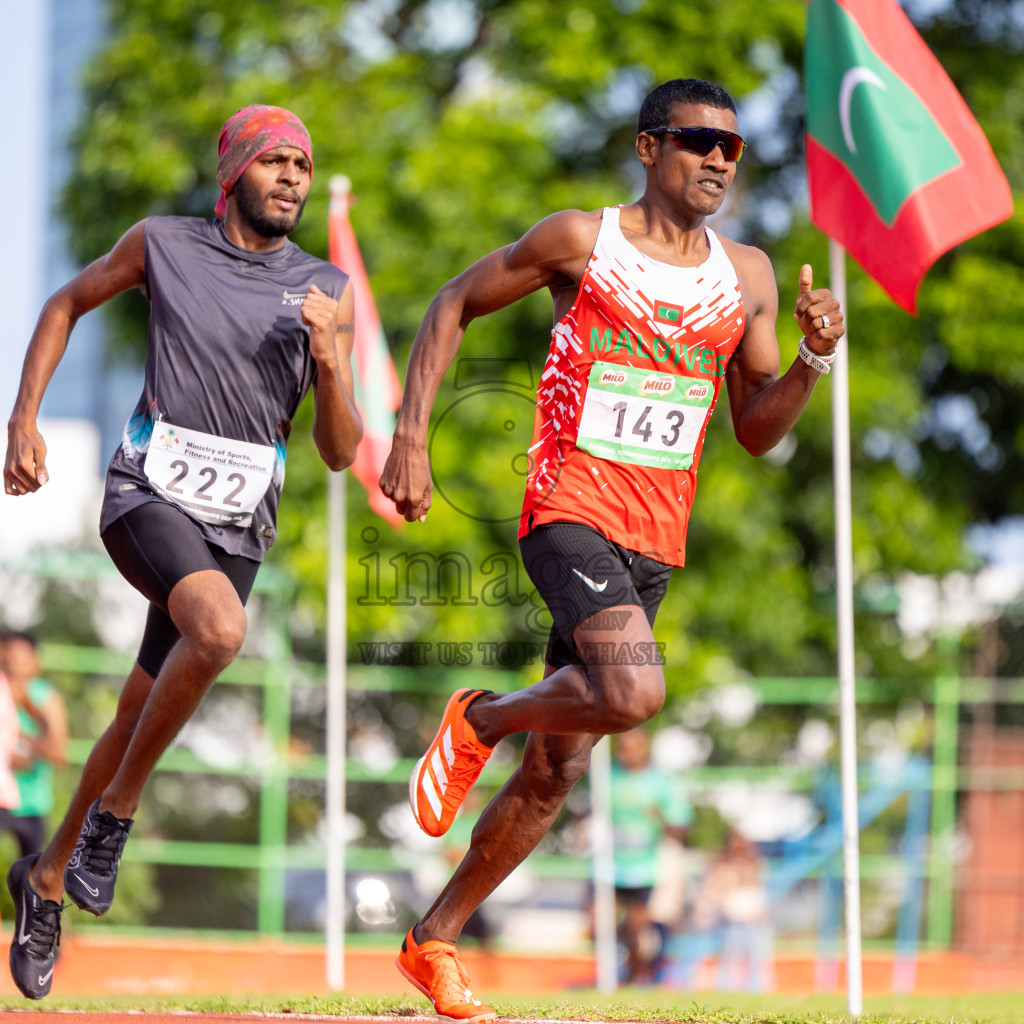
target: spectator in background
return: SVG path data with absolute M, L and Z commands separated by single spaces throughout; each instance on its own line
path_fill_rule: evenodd
M 762 992 L 772 988 L 771 957 L 773 938 L 765 880 L 765 861 L 755 843 L 733 828 L 724 849 L 711 862 L 697 897 L 694 917 L 707 930 L 715 930 L 719 954 L 717 987 L 721 991 L 737 991 Z
M 12 809 L 17 808 L 20 802 L 19 792 L 12 768 L 12 761 L 15 755 L 19 736 L 17 721 L 17 710 L 10 684 L 2 669 L 2 661 L 0 661 L 0 824 L 8 817 Z M 3 649 L 3 636 L 0 634 L 0 657 Z
M 680 780 L 650 764 L 650 738 L 642 726 L 615 736 L 611 797 L 614 873 L 617 903 L 622 917 L 621 933 L 627 956 L 623 983 L 650 984 L 656 979 L 663 938 L 651 919 L 650 896 L 659 879 L 659 847 L 664 836 L 683 843 L 694 815 Z
M 54 685 L 42 677 L 36 640 L 30 633 L 9 632 L 0 643 L 0 666 L 7 678 L 17 713 L 18 740 L 11 762 L 20 797 L 18 805 L 0 814 L 0 829 L 12 832 L 20 844 L 22 857 L 42 850 L 46 817 L 54 805 L 54 768 L 67 766 L 67 718 L 64 702 Z

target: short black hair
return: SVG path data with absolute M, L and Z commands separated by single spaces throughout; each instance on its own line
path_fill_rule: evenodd
M 637 134 L 668 124 L 674 107 L 678 104 L 699 104 L 719 109 L 727 109 L 736 112 L 735 102 L 729 93 L 717 84 L 697 78 L 683 78 L 666 81 L 655 88 L 644 98 L 639 111 Z
M 38 650 L 38 642 L 36 636 L 30 632 L 17 630 L 0 630 L 0 643 L 12 641 L 20 641 L 26 643 L 34 650 Z

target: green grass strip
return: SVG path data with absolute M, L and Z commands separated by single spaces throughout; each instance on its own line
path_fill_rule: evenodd
M 558 997 L 486 996 L 501 1018 L 527 1021 L 682 1022 L 689 1024 L 851 1024 L 845 1012 L 845 999 L 841 994 L 798 996 L 706 993 L 692 994 L 626 989 L 609 998 L 584 989 Z M 0 996 L 0 1009 L 125 1013 L 129 1012 L 273 1014 L 281 1013 L 338 1016 L 433 1017 L 425 1000 L 414 995 L 381 997 L 331 996 L 165 996 L 86 998 L 54 996 L 37 1004 L 6 994 Z M 866 996 L 860 1024 L 1024 1024 L 1024 991 L 1005 993 L 980 993 L 958 996 Z M 31 1014 L 23 1019 L 31 1024 Z

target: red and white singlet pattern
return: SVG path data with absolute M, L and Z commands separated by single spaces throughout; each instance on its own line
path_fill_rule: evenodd
M 570 521 L 588 524 L 616 543 L 667 564 L 684 565 L 686 533 L 707 422 L 717 402 L 726 367 L 744 332 L 744 312 L 736 271 L 714 232 L 705 228 L 711 255 L 700 267 L 676 267 L 648 257 L 626 240 L 619 227 L 619 208 L 606 208 L 593 252 L 571 309 L 556 325 L 538 389 L 528 478 L 519 535 L 544 522 Z

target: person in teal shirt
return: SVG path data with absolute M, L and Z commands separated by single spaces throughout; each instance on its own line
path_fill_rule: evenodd
M 622 917 L 621 934 L 628 955 L 622 982 L 636 984 L 649 984 L 654 981 L 661 946 L 660 935 L 651 920 L 649 906 L 651 892 L 659 880 L 659 847 L 664 836 L 684 842 L 694 813 L 679 779 L 650 764 L 650 738 L 643 726 L 615 736 L 611 794 L 614 876 L 616 896 Z
M 41 676 L 37 644 L 31 633 L 11 632 L 4 635 L 0 644 L 0 667 L 8 679 L 17 709 L 20 740 L 11 762 L 20 795 L 20 805 L 0 812 L 0 830 L 12 832 L 18 841 L 22 857 L 42 850 L 46 818 L 54 805 L 54 768 L 67 765 L 67 723 L 64 702 L 55 686 Z

